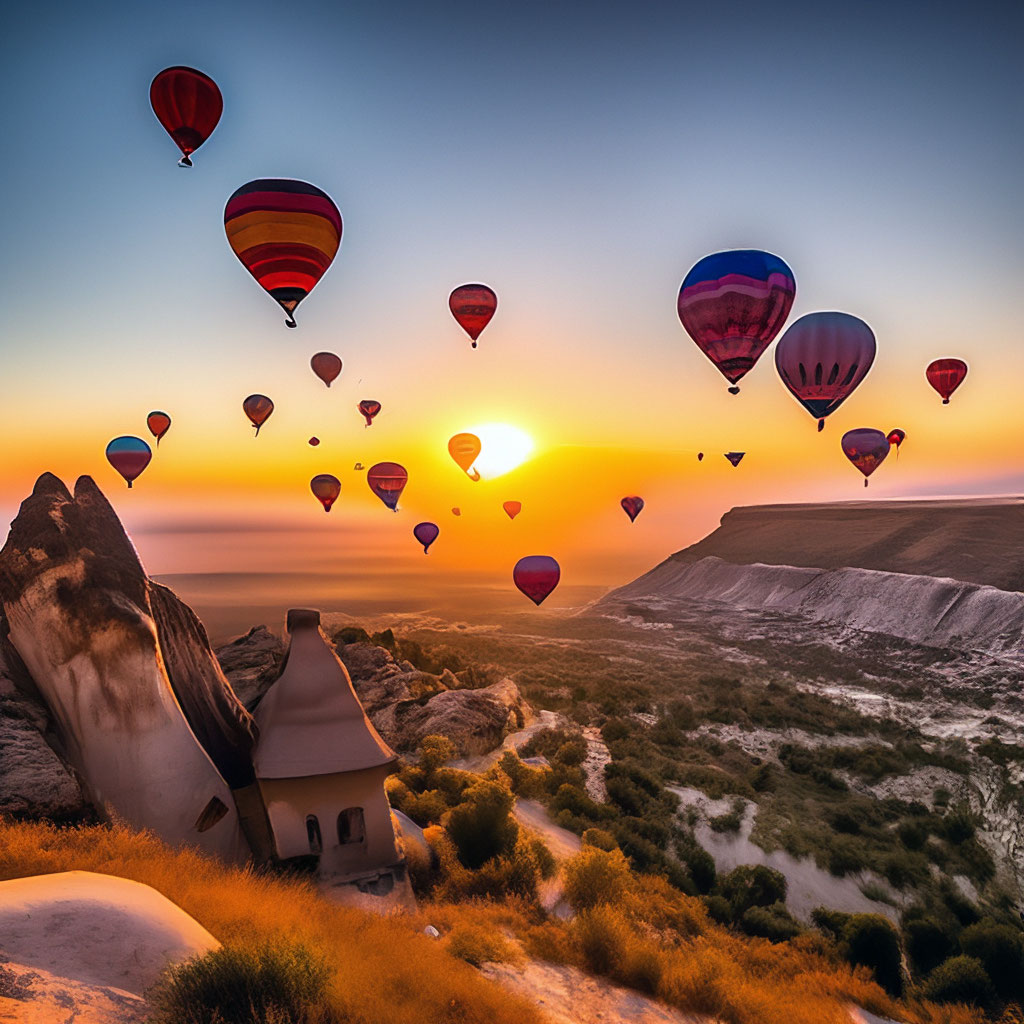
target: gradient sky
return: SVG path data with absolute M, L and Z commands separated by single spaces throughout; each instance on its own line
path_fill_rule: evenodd
M 501 3 L 229 4 L 208 3 L 23 5 L 5 17 L 2 320 L 0 512 L 10 519 L 38 473 L 92 474 L 115 504 L 152 573 L 329 572 L 380 591 L 392 578 L 504 580 L 521 554 L 555 554 L 567 583 L 618 585 L 705 533 L 734 504 L 1024 491 L 1024 349 L 1018 312 L 1024 271 L 1022 6 L 1018 4 L 667 4 Z M 820 434 L 778 381 L 769 350 L 735 396 L 681 328 L 674 307 L 682 276 L 705 253 L 729 247 L 765 247 L 787 260 L 799 282 L 792 318 L 817 309 L 845 309 L 873 325 L 880 351 L 871 375 Z M 237 261 L 223 236 L 223 204 L 238 185 L 262 176 L 300 177 L 321 186 L 340 206 L 346 230 L 336 263 L 300 308 L 295 332 Z M 152 75 L 171 64 L 195 65 L 216 79 L 225 97 L 225 117 L 188 172 L 148 106 Z M 446 456 L 450 434 L 485 421 L 516 424 L 535 438 L 535 458 L 503 478 L 471 484 Z M 145 432 L 146 413 L 166 408 L 175 423 L 151 465 L 130 493 L 102 455 L 111 436 Z M 874 475 L 868 493 L 838 447 L 843 431 L 858 426 L 907 429 L 907 444 Z M 446 310 L 451 287 L 478 279 L 498 290 L 500 309 L 474 353 Z M 399 516 L 386 511 L 352 467 L 386 459 L 405 463 L 411 476 Z M 944 354 L 967 358 L 971 376 L 946 408 L 924 382 L 924 365 Z M 240 410 L 241 399 L 259 390 L 278 405 L 257 441 Z M 328 518 L 307 490 L 311 475 L 336 473 L 344 492 Z M 346 369 L 328 392 L 307 368 L 311 353 L 336 350 Z M 410 534 L 421 518 L 438 521 L 442 534 L 426 560 Z M 649 505 L 631 527 L 617 500 L 640 493 Z M 369 431 L 354 407 L 367 396 L 385 408 Z M 509 497 L 525 503 L 514 525 L 499 507 Z M 749 452 L 736 471 L 720 455 L 731 448 Z

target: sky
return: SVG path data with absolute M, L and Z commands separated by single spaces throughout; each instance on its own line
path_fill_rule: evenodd
M 1006 5 L 738 3 L 209 3 L 21 5 L 5 21 L 3 199 L 0 513 L 9 520 L 41 471 L 95 477 L 122 518 L 153 575 L 321 574 L 337 582 L 339 600 L 372 593 L 400 608 L 407 592 L 474 583 L 508 589 L 511 567 L 522 554 L 550 553 L 562 564 L 563 586 L 617 586 L 705 534 L 736 504 L 1021 492 L 1024 486 L 1020 289 L 1024 267 L 1022 6 Z M 735 395 L 678 323 L 675 298 L 686 271 L 709 251 L 761 247 L 784 257 L 798 280 L 791 320 L 817 309 L 847 310 L 870 323 L 880 346 L 872 372 L 821 433 L 779 382 L 769 349 Z M 234 257 L 223 234 L 223 207 L 234 188 L 258 176 L 307 179 L 334 197 L 345 223 L 336 262 L 299 309 L 295 331 Z M 149 81 L 173 64 L 196 66 L 217 80 L 226 101 L 222 122 L 186 171 L 149 106 Z M 477 424 L 513 424 L 534 439 L 534 454 L 513 472 L 473 484 L 447 456 L 446 439 Z M 131 492 L 104 460 L 106 442 L 122 433 L 143 435 L 151 408 L 171 413 L 173 427 Z M 873 475 L 868 492 L 838 447 L 843 431 L 859 426 L 906 429 L 908 442 Z M 479 279 L 498 292 L 499 310 L 474 352 L 446 309 L 452 287 Z M 354 464 L 402 462 L 411 477 L 397 515 L 383 508 Z M 947 407 L 924 382 L 924 365 L 947 354 L 967 359 L 971 374 Z M 342 495 L 328 518 L 308 490 L 311 476 L 327 471 L 342 479 Z M 240 403 L 252 391 L 273 397 L 275 414 L 255 440 Z M 337 351 L 345 371 L 328 391 L 308 369 L 311 354 Z M 426 559 L 411 528 L 428 518 L 442 530 Z M 618 504 L 624 494 L 642 494 L 648 505 L 632 526 Z M 377 398 L 384 409 L 369 430 L 355 409 L 360 398 Z M 524 512 L 510 523 L 500 503 L 520 499 Z M 737 470 L 721 457 L 728 449 L 748 452 Z

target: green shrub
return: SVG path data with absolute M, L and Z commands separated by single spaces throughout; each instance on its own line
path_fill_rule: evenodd
M 722 896 L 717 894 L 704 896 L 703 901 L 710 918 L 720 924 L 727 925 L 732 923 L 733 919 L 733 912 L 729 901 Z
M 587 752 L 587 746 L 585 740 L 580 737 L 568 741 L 560 746 L 554 756 L 554 760 L 561 764 L 569 766 L 580 766 L 586 758 Z
M 1021 1001 L 1024 996 L 1024 937 L 1017 929 L 988 920 L 967 927 L 960 935 L 959 942 L 963 953 L 980 961 L 998 993 L 1003 999 Z
M 460 861 L 466 868 L 475 869 L 480 867 L 488 860 L 499 855 L 511 853 L 516 844 L 519 828 L 511 813 L 515 799 L 512 792 L 495 782 L 482 780 L 469 788 L 464 795 L 466 800 L 450 811 L 445 822 L 445 827 L 455 846 Z
M 225 947 L 191 959 L 167 970 L 146 997 L 152 1007 L 152 1024 L 315 1024 L 331 1024 L 341 1020 L 327 1009 L 327 987 L 330 971 L 325 961 L 315 957 L 303 946 L 281 943 L 250 949 Z
M 536 865 L 540 878 L 546 880 L 554 877 L 557 872 L 557 861 L 544 841 L 537 836 L 528 841 L 528 847 Z
M 976 831 L 974 822 L 969 814 L 964 811 L 956 811 L 948 814 L 943 820 L 943 828 L 945 836 L 950 842 L 956 845 L 963 843 L 974 837 Z
M 847 913 L 822 906 L 812 909 L 811 919 L 815 926 L 820 930 L 831 936 L 834 940 L 839 941 L 844 928 L 852 915 Z
M 875 914 L 852 914 L 843 927 L 841 935 L 844 953 L 849 963 L 866 966 L 873 971 L 876 981 L 893 996 L 899 997 L 903 990 L 902 961 L 898 934 L 893 926 L 885 917 Z
M 614 836 L 610 832 L 597 828 L 588 828 L 582 834 L 582 842 L 584 846 L 592 846 L 607 852 L 617 849 L 617 843 Z
M 754 906 L 745 911 L 738 922 L 742 931 L 749 935 L 768 939 L 773 942 L 780 942 L 792 939 L 802 931 L 801 927 L 788 911 L 784 904 L 776 903 L 769 907 Z
M 906 922 L 903 929 L 907 953 L 915 973 L 922 976 L 927 974 L 949 957 L 954 945 L 954 940 L 948 933 L 933 917 L 921 917 Z
M 919 822 L 912 820 L 908 820 L 900 823 L 897 829 L 897 833 L 904 846 L 911 850 L 920 850 L 924 845 L 928 837 L 928 833 L 925 827 Z
M 930 974 L 923 987 L 925 997 L 934 1001 L 944 1003 L 964 1003 L 977 1006 L 987 1012 L 994 1010 L 996 999 L 994 987 L 981 962 L 973 957 L 961 955 L 945 961 Z
M 754 906 L 766 907 L 776 903 L 785 903 L 787 885 L 785 877 L 779 872 L 760 865 L 754 866 L 745 865 L 736 868 L 727 874 L 718 878 L 718 893 L 729 901 L 734 919 L 739 919 L 746 910 Z

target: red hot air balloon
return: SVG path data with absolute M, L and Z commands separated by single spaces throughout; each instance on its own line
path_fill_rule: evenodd
M 968 370 L 968 366 L 963 360 L 956 358 L 943 358 L 932 361 L 926 369 L 926 375 L 928 382 L 943 399 L 943 404 L 949 404 L 950 398 L 966 377 Z
M 388 508 L 397 512 L 397 503 L 401 494 L 405 487 L 408 479 L 407 471 L 399 464 L 384 461 L 373 466 L 367 471 L 367 481 L 370 488 Z
M 189 67 L 175 66 L 161 71 L 151 83 L 150 98 L 155 115 L 183 154 L 178 166 L 192 167 L 191 156 L 213 132 L 222 114 L 223 104 L 221 92 L 215 82 L 205 74 Z
M 381 410 L 381 404 L 374 400 L 361 400 L 358 406 L 359 411 L 364 417 L 366 421 L 366 427 L 371 426 L 374 419 Z
M 319 437 L 313 436 L 309 438 L 308 444 L 313 447 L 319 446 L 320 442 Z
M 818 312 L 805 315 L 790 326 L 780 340 L 775 350 L 775 362 L 780 377 L 793 396 L 818 422 L 818 430 L 823 430 L 824 418 L 836 410 L 855 389 L 868 373 L 876 354 L 876 341 L 870 327 L 857 317 L 842 312 Z
M 513 580 L 517 588 L 538 606 L 546 599 L 558 584 L 560 577 L 560 567 L 553 557 L 545 555 L 534 555 L 521 558 L 516 564 L 513 571 Z
M 158 448 L 163 435 L 165 436 L 171 425 L 171 419 L 169 415 L 161 411 L 151 411 L 147 417 L 147 427 L 156 439 Z
M 472 340 L 472 347 L 476 348 L 479 335 L 491 320 L 497 308 L 497 296 L 491 288 L 482 284 L 465 284 L 454 289 L 449 298 L 449 308 L 455 319 Z
M 698 462 L 702 461 L 704 457 L 704 453 L 702 452 L 698 452 L 697 457 Z
M 457 517 L 461 516 L 461 509 L 458 507 L 453 507 L 451 510 L 452 514 Z
M 325 352 L 318 352 L 310 360 L 311 368 L 316 376 L 323 381 L 329 389 L 331 384 L 340 374 L 342 370 L 342 361 L 335 353 Z
M 255 428 L 255 436 L 258 436 L 260 429 L 274 410 L 274 403 L 266 396 L 259 394 L 254 394 L 247 397 L 243 402 L 243 410 Z
M 139 476 L 148 465 L 152 457 L 152 450 L 144 440 L 133 436 L 121 436 L 110 441 L 106 448 L 106 458 L 113 468 L 126 480 L 128 488 L 132 488 L 133 481 Z
M 897 458 L 899 458 L 899 450 L 901 445 L 906 438 L 906 432 L 899 428 L 892 429 L 887 436 L 887 440 L 890 446 L 895 446 L 897 451 Z
M 503 509 L 511 520 L 514 520 L 521 511 L 522 507 L 521 502 L 512 500 L 503 503 Z
M 330 474 L 321 474 L 312 478 L 310 485 L 312 493 L 323 505 L 326 512 L 330 512 L 332 506 L 339 496 L 341 489 L 341 484 L 337 477 Z
M 643 509 L 645 504 L 643 499 L 638 496 L 628 496 L 622 498 L 620 504 L 632 523 L 636 518 Z
M 312 184 L 292 179 L 257 179 L 238 188 L 229 199 L 224 212 L 225 228 L 229 244 L 242 264 L 287 314 L 286 326 L 295 327 L 294 313 L 297 307 L 312 290 L 330 266 L 340 246 L 342 234 L 342 219 L 337 207 L 327 194 Z
M 678 315 L 688 334 L 731 384 L 730 393 L 739 393 L 736 384 L 753 366 L 783 326 L 794 301 L 796 285 L 792 271 L 780 257 L 758 250 L 733 250 L 708 255 L 695 264 L 682 283 L 677 302 Z
M 426 555 L 430 546 L 437 538 L 439 534 L 439 527 L 435 524 L 431 522 L 421 522 L 414 527 L 413 532 L 416 539 L 422 546 Z
M 868 486 L 868 478 L 886 458 L 890 450 L 890 445 L 886 435 L 879 430 L 868 428 L 858 428 L 845 433 L 841 440 L 842 449 L 845 455 L 865 477 L 864 486 Z
M 729 452 L 724 453 L 724 457 L 731 463 L 733 467 L 737 467 L 744 456 L 746 452 Z

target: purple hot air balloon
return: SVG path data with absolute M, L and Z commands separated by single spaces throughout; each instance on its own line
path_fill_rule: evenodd
M 132 488 L 133 482 L 149 464 L 152 458 L 152 450 L 147 442 L 135 436 L 120 436 L 110 441 L 106 448 L 106 458 L 113 468 L 126 480 L 128 488 Z
M 868 478 L 886 458 L 890 450 L 890 444 L 886 434 L 880 430 L 869 428 L 858 428 L 847 432 L 841 438 L 841 446 L 844 453 L 851 462 L 865 476 L 864 487 L 868 486 Z
M 627 496 L 622 498 L 620 503 L 632 523 L 636 518 L 643 509 L 645 504 L 644 499 L 638 496 Z
M 870 327 L 857 317 L 841 312 L 817 312 L 803 316 L 790 326 L 780 340 L 775 350 L 775 363 L 782 381 L 800 404 L 818 421 L 818 431 L 824 427 L 824 418 L 834 412 L 855 389 L 868 373 L 876 354 L 876 341 Z
M 430 546 L 437 538 L 439 534 L 439 527 L 435 524 L 431 522 L 421 522 L 414 527 L 413 532 L 416 539 L 422 546 L 426 555 Z
M 560 577 L 560 567 L 553 557 L 545 555 L 532 555 L 521 558 L 516 564 L 513 571 L 513 580 L 517 588 L 538 606 L 545 600 L 558 584 Z
M 367 472 L 367 481 L 370 488 L 388 508 L 397 512 L 397 502 L 408 481 L 408 474 L 404 467 L 398 464 L 390 462 L 384 462 L 373 465 Z
M 724 457 L 730 462 L 733 467 L 737 467 L 744 456 L 746 452 L 729 452 L 724 453 Z

